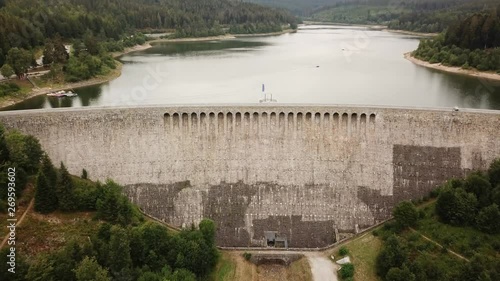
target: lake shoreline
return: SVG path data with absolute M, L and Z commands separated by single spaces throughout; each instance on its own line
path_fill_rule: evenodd
M 23 98 L 19 98 L 13 97 L 9 99 L 3 100 L 0 103 L 0 110 L 4 110 L 8 107 L 12 106 L 29 99 L 42 95 L 63 90 L 71 90 L 84 87 L 101 84 L 106 82 L 111 81 L 117 78 L 121 75 L 121 69 L 123 65 L 117 61 L 117 66 L 107 75 L 100 76 L 92 78 L 88 80 L 78 82 L 63 84 L 65 85 L 54 87 L 46 87 L 34 89 Z
M 427 37 L 433 37 L 438 35 L 440 33 L 429 33 L 410 31 L 396 29 L 392 29 L 388 28 L 389 27 L 385 25 L 369 24 L 359 24 L 339 23 L 331 22 L 311 21 L 304 21 L 304 25 L 321 25 L 342 26 L 363 27 L 372 30 L 379 30 L 381 31 L 394 33 L 401 34 L 418 36 Z
M 404 58 L 417 65 L 437 70 L 450 73 L 464 75 L 466 76 L 480 78 L 489 80 L 500 81 L 500 74 L 495 73 L 491 72 L 483 72 L 476 70 L 468 69 L 464 69 L 459 67 L 447 66 L 440 64 L 442 63 L 432 64 L 428 62 L 418 59 L 412 56 L 412 52 L 404 53 Z
M 276 32 L 266 33 L 244 34 L 228 34 L 216 36 L 200 37 L 180 38 L 176 38 L 168 39 L 170 38 L 160 39 L 156 39 L 148 42 L 151 43 L 158 43 L 167 42 L 171 43 L 182 42 L 198 42 L 218 40 L 228 40 L 240 38 L 258 37 L 267 36 L 274 36 L 297 32 L 297 30 L 287 29 L 282 31 Z
M 35 97 L 46 94 L 63 90 L 68 90 L 97 85 L 111 81 L 121 76 L 122 64 L 116 59 L 121 56 L 133 52 L 145 50 L 153 47 L 153 43 L 169 42 L 173 43 L 180 42 L 197 42 L 219 40 L 227 40 L 250 37 L 273 36 L 297 32 L 297 30 L 289 29 L 278 32 L 253 34 L 228 34 L 217 36 L 203 37 L 187 38 L 165 39 L 158 39 L 149 41 L 142 45 L 137 45 L 133 47 L 127 48 L 119 52 L 110 53 L 117 62 L 117 68 L 113 70 L 110 74 L 98 77 L 91 78 L 91 79 L 74 83 L 69 83 L 56 87 L 48 87 L 33 89 L 25 96 L 21 98 L 13 97 L 6 98 L 5 100 L 0 101 L 0 110 L 4 110 L 6 108 Z
M 394 33 L 408 35 L 420 36 L 427 37 L 433 37 L 439 35 L 439 33 L 428 33 L 409 31 L 404 30 L 388 29 L 383 29 L 382 31 Z
M 385 25 L 380 25 L 372 24 L 374 25 L 366 24 L 359 24 L 341 23 L 331 22 L 313 21 L 303 21 L 303 24 L 301 25 L 320 25 L 339 26 L 348 26 L 359 27 L 363 27 L 371 29 L 379 30 L 383 30 L 389 28 Z
M 92 78 L 88 80 L 71 83 L 67 83 L 60 86 L 52 87 L 34 88 L 25 96 L 21 98 L 11 97 L 4 100 L 0 101 L 0 110 L 3 110 L 9 107 L 24 101 L 41 95 L 45 95 L 49 93 L 65 90 L 69 90 L 96 85 L 108 82 L 113 80 L 121 76 L 121 71 L 123 64 L 116 59 L 121 56 L 132 52 L 144 50 L 152 47 L 152 45 L 147 42 L 142 45 L 137 45 L 133 47 L 125 48 L 123 51 L 110 53 L 116 61 L 116 68 L 112 70 L 109 74 Z

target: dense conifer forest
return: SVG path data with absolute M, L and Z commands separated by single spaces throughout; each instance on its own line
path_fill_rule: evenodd
M 0 72 L 3 76 L 10 77 L 15 73 L 19 79 L 24 79 L 29 68 L 40 65 L 35 60 L 43 55 L 42 64 L 52 71 L 45 77 L 52 83 L 60 83 L 81 81 L 100 75 L 106 75 L 117 66 L 108 52 L 121 51 L 125 48 L 144 43 L 148 39 L 142 34 L 148 32 L 171 32 L 173 37 L 199 37 L 221 35 L 229 32 L 235 34 L 265 33 L 281 31 L 285 28 L 297 28 L 297 19 L 284 9 L 275 9 L 254 4 L 227 0 L 108 0 L 102 1 L 90 0 L 0 0 Z M 3 83 L 0 87 L 0 98 L 18 92 L 21 88 L 15 83 Z M 69 45 L 73 46 L 68 50 Z
M 403 0 L 399 1 L 383 0 L 324 1 L 318 0 L 310 3 L 315 5 L 308 6 L 309 12 L 303 15 L 307 19 L 340 23 L 355 24 L 376 24 L 387 25 L 389 28 L 403 30 L 421 32 L 440 32 L 445 30 L 454 23 L 462 20 L 476 13 L 488 13 L 493 9 L 499 5 L 498 1 L 492 0 L 442 0 L 438 1 L 434 0 L 425 0 L 417 1 Z M 292 10 L 296 10 L 296 5 L 288 3 L 300 1 L 268 0 L 274 4 L 279 3 L 286 3 Z M 260 3 L 269 1 L 261 0 L 254 0 Z
M 223 26 L 245 26 L 244 32 L 251 32 L 250 27 L 259 24 L 263 26 L 280 26 L 297 23 L 295 17 L 284 10 L 272 9 L 249 3 L 243 3 L 226 0 L 207 0 L 203 1 L 189 0 L 185 1 L 175 0 L 108 0 L 104 1 L 90 0 L 2 0 L 0 12 L 0 47 L 4 56 L 13 47 L 28 49 L 44 44 L 47 38 L 53 38 L 58 34 L 65 39 L 83 38 L 84 34 L 89 31 L 95 36 L 119 40 L 125 33 L 138 30 L 171 29 L 180 30 L 187 36 L 201 36 L 210 31 L 215 32 Z
M 475 14 L 462 21 L 456 22 L 450 26 L 446 32 L 434 38 L 430 39 L 422 40 L 418 48 L 413 54 L 417 58 L 434 63 L 441 63 L 445 65 L 462 67 L 466 69 L 471 68 L 475 68 L 482 71 L 495 71 L 500 72 L 500 7 L 486 14 Z

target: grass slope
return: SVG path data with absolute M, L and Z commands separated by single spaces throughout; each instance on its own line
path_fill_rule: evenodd
M 425 217 L 420 219 L 418 225 L 415 229 L 424 235 L 434 240 L 445 247 L 450 249 L 462 255 L 467 258 L 471 258 L 476 253 L 496 258 L 500 258 L 500 235 L 489 235 L 471 227 L 457 227 L 445 224 L 440 222 L 434 212 L 435 206 L 435 202 L 431 203 L 420 209 L 424 211 Z
M 344 247 L 348 249 L 351 262 L 355 267 L 354 281 L 367 281 L 380 280 L 376 273 L 375 264 L 377 256 L 382 246 L 382 242 L 378 237 L 374 236 L 372 231 L 371 231 L 349 241 L 345 244 L 340 245 L 327 252 L 328 256 L 334 255 L 336 260 L 341 258 L 338 253 L 340 247 Z

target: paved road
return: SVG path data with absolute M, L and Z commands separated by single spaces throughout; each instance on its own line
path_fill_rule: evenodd
M 338 281 L 336 273 L 337 269 L 337 266 L 327 258 L 320 253 L 312 252 L 307 252 L 309 253 L 304 253 L 308 260 L 310 265 L 313 278 L 314 281 Z

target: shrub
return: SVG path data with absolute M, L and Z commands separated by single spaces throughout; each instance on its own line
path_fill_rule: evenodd
M 244 251 L 243 256 L 247 261 L 251 259 L 252 255 L 251 253 L 245 252 Z
M 480 230 L 490 234 L 500 233 L 500 211 L 498 205 L 494 204 L 489 206 L 482 209 L 479 213 L 476 220 L 477 225 Z
M 411 202 L 407 201 L 402 201 L 404 202 L 399 203 L 393 211 L 393 215 L 398 225 L 403 228 L 409 227 L 415 225 L 417 221 L 419 216 L 418 211 L 415 206 Z
M 342 246 L 339 250 L 339 255 L 341 256 L 345 256 L 349 254 L 349 250 L 344 246 Z
M 346 280 L 346 279 L 354 276 L 354 271 L 355 269 L 353 264 L 349 263 L 346 263 L 348 264 L 343 265 L 339 272 L 340 273 L 340 277 L 344 280 Z
M 20 91 L 20 87 L 17 84 L 13 83 L 0 83 L 0 97 L 11 95 L 19 91 Z

